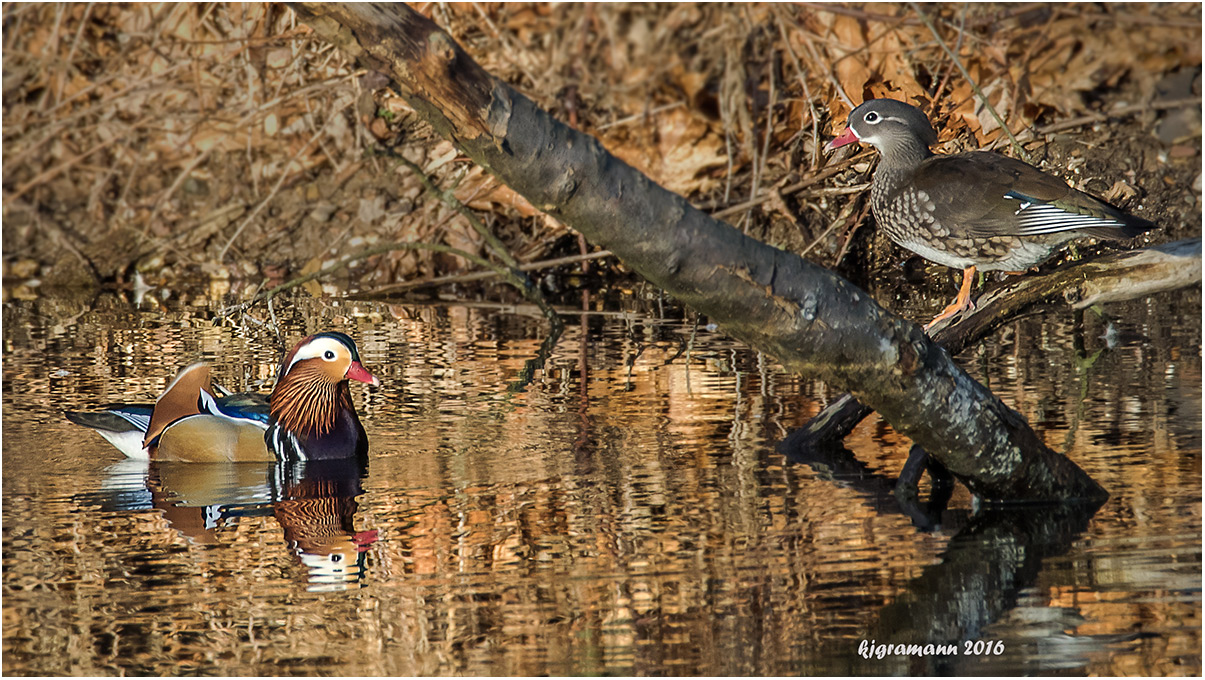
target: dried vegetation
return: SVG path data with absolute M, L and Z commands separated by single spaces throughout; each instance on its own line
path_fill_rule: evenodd
M 890 248 L 868 237 L 865 192 L 871 153 L 833 161 L 820 151 L 855 103 L 876 95 L 910 100 L 930 112 L 946 151 L 984 146 L 1015 153 L 992 108 L 1035 162 L 1166 226 L 1159 239 L 1200 232 L 1200 7 L 1194 4 L 1113 5 L 983 4 L 937 5 L 571 5 L 475 3 L 419 5 L 488 69 L 567 122 L 599 137 L 606 147 L 659 182 L 761 238 L 843 270 L 864 269 Z M 385 89 L 380 75 L 356 70 L 346 57 L 318 39 L 281 4 L 7 4 L 4 8 L 3 232 L 5 277 L 63 283 L 129 279 L 134 270 L 155 281 L 197 274 L 258 280 L 311 270 L 374 242 L 422 240 L 483 254 L 482 239 L 455 210 L 428 196 L 415 176 L 372 151 L 383 143 L 404 154 L 477 211 L 523 263 L 576 252 L 589 246 L 458 154 Z M 448 254 L 408 251 L 374 257 L 353 272 L 362 288 L 459 271 L 467 263 Z M 972 88 L 978 87 L 993 106 L 983 107 Z

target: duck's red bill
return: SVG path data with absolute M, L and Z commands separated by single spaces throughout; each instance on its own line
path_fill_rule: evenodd
M 352 538 L 352 542 L 357 546 L 357 552 L 364 552 L 370 549 L 378 538 L 378 530 L 373 529 L 355 533 Z
M 859 141 L 859 139 L 851 126 L 844 133 L 827 144 L 825 148 L 828 151 Z
M 348 379 L 370 384 L 374 386 L 379 386 L 381 381 L 370 373 L 357 361 L 353 361 L 350 366 L 345 377 Z

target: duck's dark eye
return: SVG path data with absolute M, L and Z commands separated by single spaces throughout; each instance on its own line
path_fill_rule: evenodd
M 323 358 L 328 361 L 333 361 L 336 357 L 336 355 L 332 350 L 328 350 L 323 353 Z
M 337 564 L 343 561 L 343 556 L 337 553 L 333 553 L 329 556 L 332 563 Z
M 879 113 L 872 111 L 865 113 L 864 120 L 865 122 L 873 124 L 879 122 L 880 118 Z

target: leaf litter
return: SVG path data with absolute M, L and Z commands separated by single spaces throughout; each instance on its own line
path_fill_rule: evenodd
M 862 225 L 872 153 L 829 159 L 821 151 L 854 105 L 874 96 L 909 100 L 929 113 L 940 136 L 939 152 L 988 147 L 1009 154 L 1009 131 L 1043 168 L 1165 226 L 1151 237 L 1166 240 L 1200 234 L 1201 6 L 1194 4 L 879 4 L 801 5 L 452 3 L 415 6 L 458 40 L 487 70 L 523 92 L 559 119 L 598 137 L 607 149 L 660 183 L 755 236 L 851 275 L 884 267 L 902 255 Z M 4 5 L 3 254 L 6 281 L 19 275 L 57 283 L 129 279 L 135 272 L 156 282 L 201 274 L 260 282 L 300 272 L 374 242 L 423 239 L 483 255 L 484 246 L 460 214 L 427 197 L 419 181 L 372 150 L 383 143 L 416 162 L 456 197 L 484 214 L 507 246 L 530 262 L 594 248 L 462 156 L 419 119 L 378 74 L 361 70 L 278 4 L 195 5 L 13 4 Z M 469 264 L 448 254 L 410 251 L 377 256 L 351 273 L 360 288 L 463 271 Z M 835 163 L 845 164 L 823 182 L 807 181 Z

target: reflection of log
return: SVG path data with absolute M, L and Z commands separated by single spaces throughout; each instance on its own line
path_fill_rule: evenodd
M 1069 459 L 1048 449 L 1020 417 L 958 367 L 920 328 L 883 310 L 868 295 L 831 272 L 751 238 L 701 212 L 608 153 L 595 139 L 561 124 L 522 95 L 484 71 L 443 31 L 405 5 L 357 5 L 302 3 L 293 7 L 316 32 L 373 68 L 390 76 L 406 101 L 442 135 L 456 142 L 461 150 L 531 202 L 616 254 L 625 264 L 690 307 L 711 317 L 728 333 L 777 358 L 789 370 L 845 387 L 878 410 L 897 430 L 910 437 L 979 494 L 990 499 L 1060 499 L 1103 496 L 1105 492 Z
M 923 531 L 933 531 L 939 524 L 949 530 L 949 523 L 943 519 L 954 485 L 937 475 L 928 499 L 922 502 L 913 482 L 911 486 L 902 488 L 896 480 L 875 472 L 855 457 L 851 451 L 838 444 L 831 447 L 814 447 L 788 452 L 787 457 L 792 463 L 805 464 L 812 468 L 816 477 L 853 490 L 863 496 L 866 504 L 879 514 L 901 513 L 907 516 L 917 528 Z
M 1074 263 L 1041 276 L 1022 276 L 990 291 L 980 298 L 974 311 L 938 324 L 930 335 L 954 356 L 1005 324 L 1044 305 L 1067 306 L 1077 310 L 1096 304 L 1127 300 L 1198 284 L 1202 279 L 1201 238 L 1195 238 L 1148 248 L 1111 254 Z M 780 450 L 791 451 L 835 443 L 849 434 L 872 410 L 846 393 L 830 404 L 808 423 L 790 434 L 780 445 Z
M 1014 607 L 1020 592 L 1036 583 L 1044 559 L 1065 553 L 1096 512 L 1097 504 L 1067 505 L 1038 508 L 1027 507 L 999 508 L 978 514 L 951 539 L 939 562 L 925 568 L 919 576 L 906 584 L 902 593 L 879 610 L 876 619 L 863 636 L 879 645 L 956 645 L 956 655 L 890 654 L 881 659 L 860 657 L 857 652 L 858 643 L 846 641 L 830 656 L 835 667 L 812 670 L 833 675 L 900 675 L 949 675 L 950 665 L 966 655 L 966 642 L 985 641 L 984 628 Z

